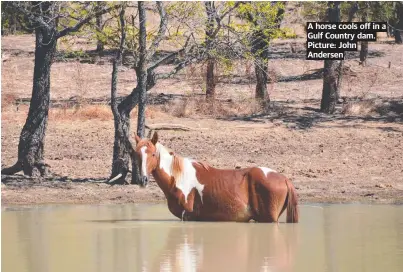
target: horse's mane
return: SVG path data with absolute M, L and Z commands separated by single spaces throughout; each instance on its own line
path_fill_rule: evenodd
M 174 177 L 175 181 L 175 182 L 179 182 L 182 178 L 183 173 L 184 169 L 184 161 L 183 157 L 178 156 L 174 154 L 173 156 L 172 167 L 172 176 Z
M 163 150 L 168 153 L 171 157 L 172 155 L 172 176 L 174 177 L 175 181 L 175 182 L 179 182 L 182 178 L 184 169 L 184 158 L 176 154 L 173 150 L 166 147 L 161 144 L 157 144 L 156 148 L 157 150 L 157 155 L 160 160 L 160 155 Z M 200 165 L 205 169 L 208 170 L 211 168 L 208 164 L 204 162 L 194 161 L 196 163 Z

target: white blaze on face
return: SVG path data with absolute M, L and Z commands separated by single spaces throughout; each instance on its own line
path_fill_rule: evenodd
M 146 152 L 147 148 L 148 147 L 144 146 L 140 149 L 141 151 L 142 156 L 142 160 L 141 175 L 143 176 L 147 176 L 147 154 Z
M 203 195 L 202 193 L 205 185 L 200 184 L 196 176 L 196 170 L 193 166 L 192 164 L 192 160 L 188 159 L 189 158 L 184 158 L 184 167 L 182 176 L 180 180 L 176 182 L 176 187 L 181 190 L 185 197 L 185 202 L 187 202 L 187 197 L 193 188 L 196 188 L 200 196 L 202 203 L 203 203 L 202 197 Z
M 263 167 L 259 167 L 263 172 L 266 177 L 270 172 L 278 172 L 274 170 L 269 168 Z

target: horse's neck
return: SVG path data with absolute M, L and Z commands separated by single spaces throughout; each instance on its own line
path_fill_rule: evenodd
M 164 191 L 169 189 L 172 185 L 172 169 L 173 157 L 165 147 L 159 143 L 156 144 L 158 160 L 158 164 L 154 172 L 153 171 L 153 175 L 158 184 L 161 188 Z M 166 177 L 168 176 L 169 178 Z

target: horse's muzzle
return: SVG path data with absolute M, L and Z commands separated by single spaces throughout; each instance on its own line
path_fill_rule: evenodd
M 140 183 L 141 188 L 142 187 L 146 187 L 148 183 L 148 177 L 146 176 L 142 176 Z

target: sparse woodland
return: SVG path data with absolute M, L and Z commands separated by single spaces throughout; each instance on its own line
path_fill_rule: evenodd
M 142 193 L 136 186 L 111 186 L 107 181 L 118 176 L 112 184 L 139 184 L 136 158 L 130 154 L 128 146 L 134 133 L 146 138 L 151 130 L 159 130 L 164 143 L 176 152 L 208 162 L 217 167 L 231 168 L 262 164 L 275 168 L 294 179 L 303 200 L 328 201 L 367 200 L 399 203 L 403 201 L 403 164 L 401 156 L 403 149 L 403 44 L 403 2 L 175 2 L 2 2 L 2 183 L 2 196 L 12 202 L 42 202 L 33 196 L 37 193 L 47 202 L 58 202 L 57 194 L 74 202 L 96 202 L 105 199 L 116 202 L 163 199 L 162 193 L 152 186 Z M 305 61 L 305 25 L 307 21 L 357 22 L 376 21 L 389 23 L 388 33 L 379 33 L 377 42 L 361 42 L 357 52 L 349 52 L 343 61 Z M 31 183 L 37 182 L 47 189 L 38 193 Z M 29 200 L 17 200 L 23 189 Z

